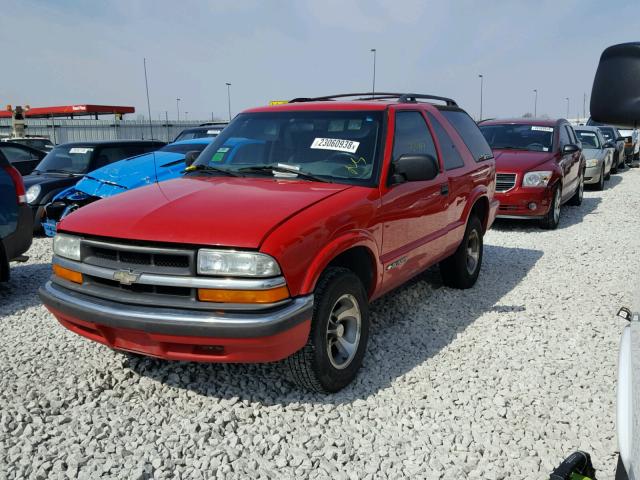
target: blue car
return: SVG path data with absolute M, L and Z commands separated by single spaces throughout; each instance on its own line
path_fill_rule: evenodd
M 200 152 L 215 139 L 212 136 L 176 142 L 167 145 L 152 153 L 148 153 L 125 159 L 108 165 L 88 173 L 79 182 L 57 194 L 50 203 L 45 206 L 42 223 L 46 236 L 55 236 L 57 223 L 68 214 L 85 205 L 100 199 L 108 197 L 159 181 L 164 181 L 178 177 L 185 168 L 185 156 L 187 152 L 194 151 Z

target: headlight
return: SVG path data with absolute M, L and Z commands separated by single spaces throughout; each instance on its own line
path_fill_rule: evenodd
M 54 237 L 53 248 L 55 254 L 62 257 L 78 261 L 81 259 L 80 248 L 81 238 L 64 234 L 58 234 Z
M 525 174 L 523 180 L 523 187 L 545 187 L 548 183 L 552 175 L 552 171 L 533 171 Z
M 200 249 L 198 253 L 198 261 L 197 270 L 199 274 L 212 275 L 240 276 L 255 277 L 269 277 L 279 275 L 281 272 L 276 260 L 266 254 L 251 252 L 242 252 L 223 250 Z
M 34 203 L 39 196 L 41 192 L 41 186 L 38 184 L 30 187 L 26 192 L 26 201 L 30 204 Z
M 598 160 L 596 159 L 590 159 L 586 161 L 586 167 L 596 167 L 598 163 Z

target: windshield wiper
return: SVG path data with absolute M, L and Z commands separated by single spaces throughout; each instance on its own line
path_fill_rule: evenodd
M 74 172 L 62 169 L 48 169 L 43 173 L 51 173 L 49 172 L 57 173 L 61 173 L 71 175 L 71 176 L 80 175 L 78 172 Z
M 296 168 L 282 165 L 258 165 L 254 166 L 241 168 L 237 172 L 246 173 L 271 173 L 269 174 L 281 173 L 290 174 L 303 179 L 325 183 L 333 183 L 328 180 L 304 171 L 297 170 Z
M 229 170 L 213 166 L 202 164 L 197 165 L 192 165 L 186 168 L 182 173 L 199 172 L 214 173 L 220 173 L 235 177 L 239 176 L 238 174 Z

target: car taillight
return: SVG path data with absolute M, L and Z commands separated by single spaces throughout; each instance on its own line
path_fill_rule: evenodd
M 10 165 L 4 167 L 5 171 L 6 170 L 13 182 L 15 187 L 17 199 L 17 204 L 21 205 L 26 203 L 25 187 L 21 176 L 17 169 Z

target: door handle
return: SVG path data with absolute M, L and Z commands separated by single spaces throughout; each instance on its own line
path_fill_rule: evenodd
M 440 193 L 443 195 L 448 195 L 449 191 L 449 187 L 448 183 L 445 183 L 440 185 Z

